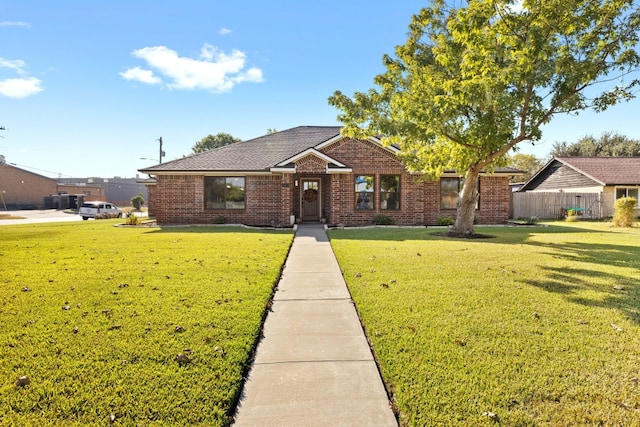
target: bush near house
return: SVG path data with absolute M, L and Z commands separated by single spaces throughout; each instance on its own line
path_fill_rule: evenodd
M 629 227 L 633 225 L 636 221 L 636 215 L 635 208 L 637 207 L 638 203 L 637 199 L 630 197 L 623 197 L 616 200 L 614 210 L 613 225 L 617 227 Z

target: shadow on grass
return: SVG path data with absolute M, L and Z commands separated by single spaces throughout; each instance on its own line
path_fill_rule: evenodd
M 511 243 L 528 244 L 531 236 L 544 233 L 557 234 L 594 232 L 593 229 L 574 226 L 569 227 L 565 226 L 551 225 L 553 226 L 481 226 L 474 229 L 483 238 L 473 239 L 450 237 L 446 236 L 447 228 L 443 227 L 406 228 L 398 227 L 390 227 L 329 229 L 331 240 L 363 240 L 386 241 L 422 241 L 437 240 L 460 241 L 474 241 L 486 243 Z M 597 231 L 603 233 L 610 233 L 607 231 Z
M 153 234 L 160 233 L 201 233 L 218 234 L 231 233 L 254 234 L 260 234 L 276 232 L 283 233 L 293 233 L 293 228 L 248 228 L 237 226 L 217 226 L 211 225 L 195 226 L 189 225 L 191 226 L 167 226 L 159 228 L 155 227 L 149 230 L 149 233 Z
M 549 257 L 566 261 L 571 267 L 556 267 L 549 265 L 538 266 L 540 274 L 534 278 L 524 279 L 522 283 L 565 296 L 567 301 L 585 306 L 615 309 L 623 313 L 636 324 L 640 324 L 640 279 L 640 246 L 616 244 L 616 239 L 610 239 L 611 243 L 590 243 L 577 237 L 575 242 L 566 242 L 568 234 L 600 233 L 610 235 L 618 232 L 586 227 L 553 225 L 548 227 L 479 227 L 476 231 L 486 235 L 492 235 L 496 238 L 473 240 L 479 244 L 513 244 L 543 248 L 543 254 Z M 398 241 L 440 241 L 460 242 L 469 240 L 446 237 L 441 235 L 443 228 L 435 228 L 426 230 L 408 229 L 394 229 L 338 230 L 330 234 L 331 240 Z M 551 241 L 541 242 L 531 238 L 542 234 L 562 235 L 557 242 Z M 632 272 L 619 274 L 600 271 L 594 265 L 604 266 L 604 269 L 625 269 Z M 607 282 L 614 285 L 602 285 Z
M 572 267 L 562 267 L 540 266 L 541 270 L 546 273 L 540 277 L 523 281 L 526 284 L 537 287 L 546 291 L 563 295 L 567 301 L 586 306 L 615 309 L 619 310 L 635 323 L 640 324 L 640 281 L 636 278 L 640 276 L 640 246 L 636 246 L 575 242 L 549 245 L 554 249 L 549 251 L 546 255 L 572 263 Z M 626 275 L 604 272 L 588 268 L 588 266 L 594 264 L 610 267 L 631 269 L 633 273 Z M 532 245 L 550 246 L 534 242 L 528 242 Z M 602 282 L 615 284 L 608 287 L 601 284 Z M 592 294 L 592 299 L 579 295 Z M 586 268 L 579 268 L 582 263 Z
M 594 271 L 589 269 L 541 267 L 547 274 L 539 279 L 526 280 L 522 283 L 540 288 L 548 292 L 560 294 L 569 302 L 589 307 L 594 307 L 618 310 L 635 323 L 640 325 L 640 287 L 635 279 L 619 275 Z M 618 285 L 608 287 L 597 282 L 601 279 L 606 279 Z M 593 295 L 592 299 L 581 295 L 585 294 Z

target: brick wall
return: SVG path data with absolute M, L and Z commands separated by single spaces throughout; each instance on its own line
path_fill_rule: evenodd
M 44 197 L 57 194 L 57 184 L 55 180 L 36 174 L 5 164 L 0 164 L 0 192 L 2 196 L 0 199 L 0 209 L 6 205 L 8 209 L 26 209 L 35 208 L 42 209 L 44 206 Z
M 150 186 L 150 197 L 155 200 L 149 204 L 153 206 L 153 212 L 159 224 L 211 224 L 224 217 L 226 223 L 238 223 L 256 225 L 274 225 L 279 224 L 288 225 L 290 212 L 289 204 L 284 210 L 282 203 L 282 188 L 283 181 L 281 176 L 245 176 L 245 209 L 205 209 L 204 194 L 204 176 L 159 175 L 154 189 Z
M 274 225 L 289 225 L 290 215 L 301 216 L 300 195 L 302 179 L 316 179 L 320 180 L 321 200 L 321 214 L 329 224 L 362 225 L 372 224 L 375 216 L 383 214 L 389 216 L 399 225 L 435 225 L 440 216 L 456 216 L 455 210 L 440 210 L 440 182 L 426 182 L 407 172 L 398 158 L 391 152 L 371 142 L 354 140 L 347 138 L 324 148 L 323 153 L 350 167 L 351 173 L 326 173 L 327 162 L 311 154 L 296 162 L 296 174 L 245 176 L 245 209 L 204 209 L 204 176 L 157 176 L 157 185 L 149 187 L 149 208 L 160 224 L 210 224 L 220 217 L 226 218 L 226 222 L 265 226 Z M 510 191 L 507 177 L 487 176 L 481 178 L 481 201 L 476 216 L 479 223 L 502 223 L 507 221 L 509 215 Z M 380 210 L 380 181 L 382 175 L 400 175 L 400 210 Z M 374 175 L 374 208 L 370 210 L 357 210 L 355 204 L 355 178 L 359 175 Z

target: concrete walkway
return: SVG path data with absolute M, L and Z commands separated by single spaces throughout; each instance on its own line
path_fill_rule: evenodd
M 267 316 L 264 327 L 264 337 L 258 346 L 255 361 L 244 388 L 236 414 L 234 427 L 283 426 L 397 426 L 377 368 L 327 236 L 323 226 L 302 225 L 298 229 L 274 298 L 271 312 Z

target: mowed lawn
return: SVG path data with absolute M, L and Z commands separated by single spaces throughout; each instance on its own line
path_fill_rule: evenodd
M 274 288 L 294 233 L 207 227 L 157 229 L 114 227 L 120 220 L 102 220 L 89 222 L 4 226 L 0 228 L 0 425 L 135 425 L 139 426 L 188 425 L 222 426 L 227 424 Z M 28 386 L 16 385 L 16 379 L 28 376 Z
M 393 395 L 402 426 L 640 426 L 640 228 L 616 229 L 605 223 L 554 223 L 547 227 L 504 227 L 478 228 L 476 232 L 496 236 L 490 239 L 462 240 L 439 237 L 434 229 L 399 229 L 337 230 L 330 232 L 331 241 L 378 361 L 387 387 Z

